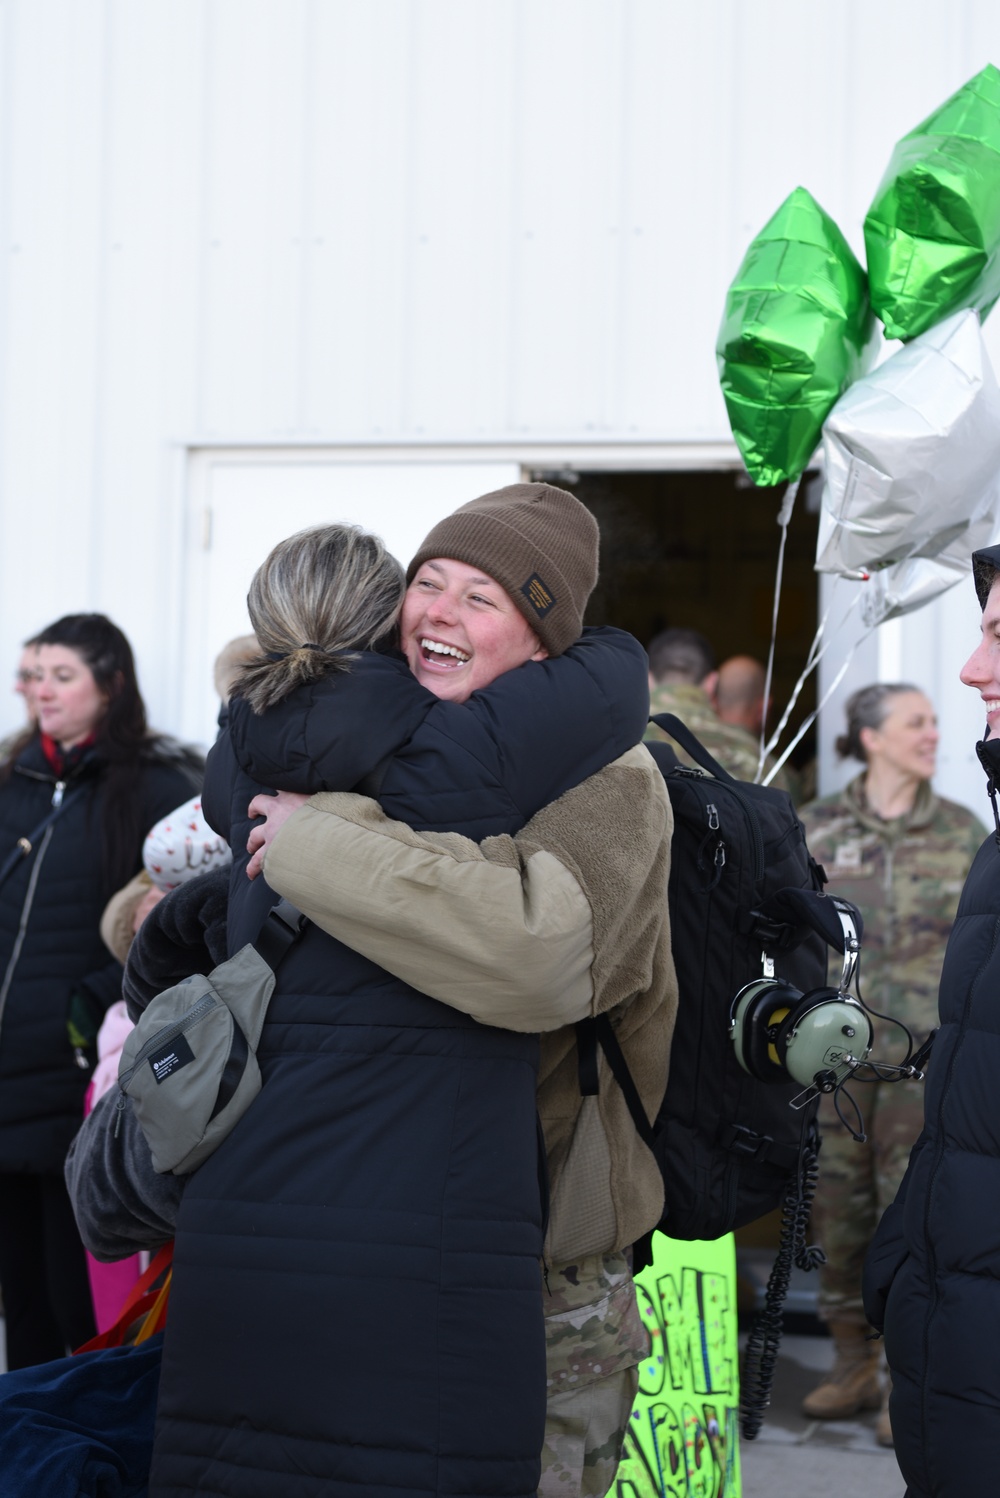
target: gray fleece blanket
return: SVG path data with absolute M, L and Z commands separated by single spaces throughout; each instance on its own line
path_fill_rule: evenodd
M 97 1260 L 110 1263 L 141 1250 L 155 1249 L 172 1237 L 186 1178 L 154 1171 L 148 1145 L 127 1099 L 119 1112 L 119 1091 L 115 1086 L 99 1100 L 72 1143 L 65 1164 L 65 1177 L 83 1242 Z M 208 972 L 227 957 L 226 933 L 229 869 L 221 869 L 183 884 L 160 901 L 140 927 L 130 950 L 122 989 L 131 1017 L 135 1020 L 154 996 L 193 973 Z

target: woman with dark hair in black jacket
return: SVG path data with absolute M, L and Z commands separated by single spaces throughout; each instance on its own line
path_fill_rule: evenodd
M 152 824 L 192 794 L 200 784 L 201 766 L 195 756 L 149 731 L 130 646 L 122 631 L 102 614 L 67 615 L 35 636 L 37 724 L 15 741 L 0 772 L 0 1278 L 6 1322 L 7 1366 L 12 1369 L 60 1357 L 95 1333 L 85 1259 L 61 1173 L 66 1151 L 80 1123 L 93 1054 L 89 1043 L 107 1006 L 121 996 L 122 966 L 109 958 L 98 931 L 106 899 L 140 868 L 143 837 Z

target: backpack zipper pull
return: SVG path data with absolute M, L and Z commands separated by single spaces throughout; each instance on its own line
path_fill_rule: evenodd
M 60 780 L 55 783 L 51 803 L 53 807 L 58 808 L 61 806 L 66 785 L 66 782 Z
M 122 1117 L 126 1102 L 126 1093 L 121 1088 L 119 1092 L 119 1097 L 116 1104 L 116 1116 L 114 1132 L 114 1137 L 117 1138 L 119 1134 Z
M 713 803 L 708 803 L 705 807 L 710 830 L 718 830 L 720 826 L 718 811 L 717 806 Z

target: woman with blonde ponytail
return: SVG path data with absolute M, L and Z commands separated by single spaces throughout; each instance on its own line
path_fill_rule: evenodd
M 253 577 L 248 596 L 248 611 L 264 655 L 242 668 L 235 688 L 257 714 L 262 714 L 297 688 L 347 670 L 359 651 L 380 649 L 393 634 L 404 585 L 404 571 L 379 538 L 349 524 L 331 524 L 301 531 L 276 546 Z
M 496 1028 L 431 998 L 311 924 L 281 964 L 258 1048 L 264 1087 L 239 1124 L 186 1184 L 180 1204 L 150 1492 L 156 1498 L 211 1488 L 261 1498 L 382 1492 L 532 1498 L 538 1489 L 546 1400 L 541 1260 L 546 1206 L 536 1116 L 538 1036 Z M 405 655 L 395 644 L 404 573 L 379 540 L 350 525 L 330 525 L 302 532 L 277 546 L 252 579 L 248 610 L 262 653 L 239 673 L 224 729 L 209 758 L 203 804 L 208 821 L 232 846 L 227 938 L 231 954 L 254 939 L 277 896 L 263 878 L 247 878 L 251 802 L 263 792 L 315 793 L 357 791 L 375 797 L 398 824 L 475 838 L 515 833 L 541 808 L 639 743 L 647 717 L 646 661 L 637 641 L 615 629 L 580 630 L 583 606 L 597 576 L 597 526 L 574 497 L 545 485 L 520 485 L 473 503 L 481 508 L 435 545 L 406 595 L 422 620 Z M 172 920 L 170 895 L 158 905 L 137 936 L 129 971 L 153 964 Z M 451 597 L 436 560 L 453 547 L 467 558 L 456 616 L 473 619 L 468 636 L 446 621 Z M 536 512 L 548 520 L 561 572 L 537 543 Z M 427 688 L 432 683 L 476 680 L 463 698 Z M 398 897 L 420 902 L 419 878 Z

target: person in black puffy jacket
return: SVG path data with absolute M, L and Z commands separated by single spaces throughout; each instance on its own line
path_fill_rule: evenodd
M 36 636 L 34 705 L 39 722 L 15 741 L 0 772 L 0 1283 L 5 1311 L 7 1362 L 11 1370 L 61 1357 L 95 1333 L 84 1254 L 63 1180 L 63 1159 L 82 1118 L 83 1099 L 95 1054 L 90 1045 L 106 1008 L 121 996 L 122 966 L 109 958 L 98 929 L 107 897 L 141 867 L 143 837 L 150 826 L 199 787 L 201 764 L 177 746 L 148 732 L 130 646 L 121 631 L 101 614 L 65 616 Z
M 541 1258 L 545 1200 L 535 1102 L 538 1037 L 491 1028 L 425 996 L 312 926 L 282 964 L 258 1052 L 264 1088 L 231 1135 L 187 1183 L 180 1208 L 150 1493 L 161 1498 L 213 1486 L 249 1498 L 376 1493 L 533 1495 L 538 1487 L 545 1409 Z M 640 741 L 647 714 L 646 659 L 638 642 L 616 630 L 581 631 L 581 610 L 596 577 L 597 526 L 573 497 L 545 485 L 524 485 L 496 497 L 510 522 L 526 506 L 524 602 L 464 561 L 473 638 L 424 638 L 420 651 L 451 658 L 426 667 L 476 678 L 469 699 L 443 700 L 429 692 L 388 641 L 402 580 L 397 570 L 393 604 L 360 628 L 346 605 L 380 598 L 392 563 L 375 540 L 346 527 L 322 528 L 277 547 L 251 588 L 251 619 L 268 659 L 247 670 L 230 706 L 229 725 L 210 756 L 204 804 L 207 817 L 235 849 L 229 913 L 229 951 L 252 939 L 276 896 L 262 880 L 246 880 L 250 803 L 258 791 L 374 790 L 390 814 L 425 829 L 456 830 L 474 838 L 518 830 L 536 811 Z M 550 556 L 530 529 L 539 516 L 550 523 Z M 339 594 L 332 575 L 347 568 L 356 583 Z M 169 913 L 169 895 L 145 925 Z M 310 589 L 318 558 L 323 587 Z M 296 587 L 280 584 L 278 564 Z
M 970 1492 L 989 1492 L 1000 1465 L 1000 1115 L 997 1084 L 1000 1067 L 1000 831 L 997 799 L 1000 771 L 1000 545 L 973 554 L 974 578 L 982 611 L 982 642 L 961 671 L 961 680 L 981 693 L 988 729 L 976 751 L 986 773 L 997 829 L 981 846 L 966 880 L 944 960 L 939 997 L 940 1023 L 926 1085 L 925 1122 L 896 1198 L 884 1214 L 866 1260 L 864 1295 L 866 1316 L 883 1333 L 893 1382 L 889 1408 L 896 1455 L 911 1498 L 962 1498 Z

